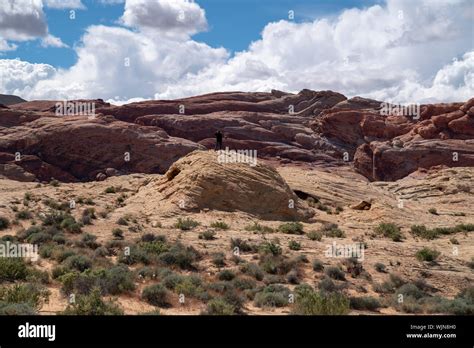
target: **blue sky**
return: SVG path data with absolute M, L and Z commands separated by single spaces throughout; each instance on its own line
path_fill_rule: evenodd
M 246 50 L 251 42 L 259 39 L 262 29 L 270 22 L 287 19 L 289 10 L 293 10 L 295 14 L 295 22 L 309 21 L 319 17 L 334 16 L 347 8 L 362 8 L 381 2 L 373 0 L 358 1 L 352 0 L 343 0 L 337 1 L 329 0 L 199 0 L 196 2 L 205 10 L 209 27 L 207 31 L 199 33 L 193 36 L 195 40 L 206 43 L 214 47 L 224 47 L 233 52 Z M 19 58 L 34 63 L 47 63 L 56 67 L 67 68 L 73 65 L 77 58 L 73 46 L 79 44 L 84 31 L 88 26 L 97 24 L 110 25 L 119 25 L 118 20 L 123 13 L 124 3 L 105 5 L 96 0 L 81 0 L 87 9 L 75 9 L 75 21 L 69 19 L 70 9 L 58 9 L 45 7 L 44 11 L 48 24 L 50 34 L 60 38 L 69 48 L 41 47 L 39 40 L 19 43 L 16 51 L 4 53 L 3 58 Z
M 0 5 L 0 93 L 18 95 L 26 99 L 100 98 L 118 103 L 148 99 L 171 99 L 220 91 L 267 91 L 277 89 L 295 93 L 303 89 L 338 91 L 349 97 L 359 96 L 398 103 L 462 101 L 474 96 L 474 0 L 158 0 L 1 0 Z M 75 20 L 70 19 L 70 8 L 75 8 Z M 294 20 L 288 17 L 289 11 L 294 11 Z

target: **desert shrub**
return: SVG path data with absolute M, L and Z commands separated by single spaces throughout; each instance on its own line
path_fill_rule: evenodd
M 27 305 L 35 311 L 39 310 L 42 306 L 48 299 L 50 294 L 48 290 L 44 287 L 34 283 L 26 283 L 22 284 L 16 284 L 12 286 L 8 287 L 4 287 L 0 288 L 0 311 L 3 306 L 16 304 L 17 305 L 23 304 Z
M 312 232 L 308 232 L 306 235 L 310 240 L 317 241 L 321 241 L 322 239 L 322 233 L 320 232 L 314 231 L 310 231 Z
M 231 315 L 235 314 L 235 310 L 234 306 L 226 302 L 222 297 L 211 299 L 207 304 L 206 314 L 211 315 Z
M 415 253 L 416 258 L 420 261 L 426 261 L 430 262 L 434 261 L 439 257 L 440 253 L 439 251 L 433 249 L 427 248 L 429 247 L 425 247 Z
M 389 279 L 379 284 L 374 284 L 373 287 L 374 291 L 378 293 L 393 293 L 396 289 L 401 287 L 402 285 L 406 284 L 406 281 L 404 280 L 398 275 L 394 273 L 390 273 L 389 275 Z
M 339 291 L 340 289 L 333 281 L 332 279 L 326 276 L 319 282 L 318 286 L 319 290 L 323 291 L 324 292 L 332 292 Z
M 263 280 L 264 276 L 264 273 L 260 266 L 254 263 L 244 263 L 240 268 L 241 272 L 250 276 L 254 278 L 259 281 Z
M 321 229 L 321 233 L 326 236 L 332 238 L 343 238 L 345 237 L 345 233 L 339 228 L 337 224 L 331 223 L 325 223 Z
M 229 229 L 229 225 L 227 223 L 219 221 L 214 221 L 216 222 L 211 223 L 210 227 L 218 229 L 225 230 Z
M 307 285 L 303 285 L 295 287 L 295 303 L 292 310 L 293 314 L 304 315 L 346 315 L 349 311 L 350 301 L 346 296 L 341 293 L 335 292 L 317 292 Z
M 429 213 L 435 215 L 439 215 L 439 214 L 436 209 L 437 208 L 430 208 L 428 211 Z
M 266 254 L 261 257 L 259 263 L 263 270 L 268 273 L 273 274 L 278 274 L 283 275 L 287 273 L 295 267 L 297 259 L 288 259 L 279 255 Z
M 235 277 L 232 282 L 235 288 L 242 290 L 254 289 L 256 286 L 256 282 L 254 279 L 247 277 Z
M 261 244 L 260 243 L 259 249 L 263 254 L 280 255 L 282 254 L 282 248 L 277 244 L 273 242 L 268 241 Z
M 80 272 L 82 272 L 92 267 L 92 261 L 87 257 L 83 255 L 75 255 L 68 257 L 64 262 L 64 266 L 68 269 L 72 270 L 76 270 Z
M 357 310 L 367 310 L 374 311 L 381 307 L 381 303 L 380 302 L 377 298 L 371 297 L 351 297 L 350 300 L 350 307 Z
M 245 227 L 245 230 L 259 233 L 271 233 L 275 231 L 270 227 L 263 225 L 262 225 L 257 222 L 253 222 L 253 224 L 251 224 Z
M 300 276 L 298 270 L 296 269 L 292 269 L 291 271 L 287 273 L 286 278 L 287 282 L 291 284 L 299 284 L 300 280 Z
M 248 252 L 255 251 L 257 248 L 253 245 L 249 244 L 248 242 L 243 240 L 239 238 L 233 239 L 235 238 L 231 238 L 231 243 L 230 241 L 231 247 L 234 251 L 236 248 L 240 251 L 238 252 Z
M 332 266 L 330 266 L 325 269 L 325 274 L 329 277 L 336 280 L 345 280 L 345 276 L 343 271 L 338 267 Z
M 37 233 L 31 234 L 27 239 L 28 243 L 32 244 L 36 244 L 40 245 L 48 242 L 52 240 L 52 236 L 44 232 L 39 232 Z
M 168 244 L 164 241 L 158 238 L 157 237 L 154 241 L 150 242 L 142 242 L 138 243 L 138 246 L 147 253 L 151 255 L 159 255 L 169 250 L 170 248 Z
M 471 261 L 468 262 L 468 266 L 470 269 L 474 269 L 474 256 L 473 258 L 472 256 Z
M 291 240 L 288 245 L 290 250 L 293 250 L 297 251 L 301 249 L 301 244 L 297 242 L 298 241 Z
M 57 234 L 52 237 L 52 241 L 58 244 L 64 244 L 66 243 L 66 239 L 64 235 L 62 234 Z
M 383 236 L 391 239 L 394 241 L 398 242 L 402 240 L 402 236 L 399 227 L 392 223 L 380 223 L 374 230 L 376 234 L 383 235 Z
M 169 306 L 168 298 L 169 296 L 168 290 L 164 286 L 160 284 L 156 284 L 149 286 L 145 287 L 142 292 L 142 299 L 151 304 L 158 307 L 165 307 Z
M 97 238 L 96 236 L 88 233 L 87 233 L 83 235 L 82 236 L 78 244 L 80 245 L 78 246 L 85 246 L 89 248 L 94 249 L 98 248 L 100 245 L 100 244 L 96 242 Z
M 386 266 L 382 263 L 375 263 L 374 267 L 376 271 L 383 273 L 387 272 L 386 271 Z
M 133 245 L 129 247 L 129 253 L 125 253 L 123 250 L 118 256 L 117 262 L 129 265 L 140 263 L 147 265 L 151 263 L 152 259 L 148 253 L 144 249 L 137 245 Z M 111 250 L 111 245 L 109 245 L 108 249 Z M 115 242 L 121 242 L 116 240 Z M 122 248 L 121 244 L 119 248 Z
M 15 304 L 8 304 L 0 305 L 0 315 L 12 316 L 15 315 L 33 315 L 37 314 L 37 312 L 34 308 L 27 304 L 26 303 L 22 303 L 18 304 L 14 303 Z
M 100 287 L 104 294 L 116 295 L 126 292 L 133 291 L 135 288 L 133 273 L 126 266 L 122 265 L 118 265 L 105 270 L 101 270 L 96 272 Z
M 25 220 L 33 218 L 31 212 L 25 209 L 23 209 L 15 214 L 15 217 L 20 220 Z
M 120 217 L 117 221 L 116 223 L 119 225 L 123 226 L 127 226 L 129 223 L 127 218 L 125 217 Z
M 396 291 L 397 294 L 401 294 L 405 297 L 411 297 L 417 299 L 419 299 L 425 296 L 425 293 L 416 286 L 416 285 L 412 283 L 408 283 L 399 287 Z
M 454 245 L 458 245 L 460 244 L 458 240 L 456 238 L 452 237 L 451 239 L 450 237 L 450 243 Z
M 112 235 L 113 235 L 115 239 L 119 240 L 123 240 L 124 238 L 124 233 L 122 229 L 118 228 L 114 228 L 112 231 Z
M 280 232 L 288 234 L 294 234 L 299 235 L 304 234 L 303 227 L 303 225 L 299 222 L 287 222 L 289 223 L 284 223 L 279 226 L 278 229 Z
M 6 217 L 2 216 L 0 216 L 0 230 L 3 230 L 9 227 L 10 223 L 8 219 Z
M 0 281 L 6 281 L 25 280 L 28 275 L 28 269 L 26 264 L 22 258 L 18 258 L 0 257 Z
M 283 307 L 289 305 L 289 296 L 290 292 L 288 288 L 280 285 L 268 285 L 261 291 L 256 294 L 254 300 L 254 304 L 258 307 Z
M 212 255 L 212 263 L 217 267 L 223 267 L 226 265 L 225 261 L 225 257 L 224 253 L 220 252 Z
M 99 288 L 95 288 L 89 294 L 76 296 L 76 300 L 73 304 L 69 304 L 65 311 L 62 313 L 65 315 L 121 315 L 124 313 L 117 304 L 112 301 L 104 301 L 101 297 L 101 293 Z
M 183 218 L 178 218 L 177 222 L 175 223 L 174 227 L 180 229 L 184 231 L 193 229 L 199 225 L 199 222 L 196 221 L 190 218 L 182 219 Z
M 235 277 L 236 276 L 234 272 L 230 270 L 222 270 L 218 275 L 218 279 L 222 281 L 229 281 L 234 279 Z
M 474 224 L 459 224 L 453 227 L 441 227 L 430 229 L 423 225 L 415 225 L 411 226 L 411 233 L 416 236 L 429 240 L 437 238 L 443 235 L 448 235 L 461 232 L 469 232 L 474 231 Z
M 104 191 L 104 193 L 111 194 L 111 193 L 115 193 L 117 192 L 115 187 L 114 186 L 111 186 L 107 187 Z
M 171 247 L 169 251 L 162 253 L 159 257 L 160 260 L 167 265 L 175 265 L 183 269 L 192 270 L 195 268 L 193 264 L 196 260 L 200 259 L 200 254 L 191 246 L 186 247 L 179 243 L 177 243 Z
M 216 239 L 215 236 L 216 234 L 217 233 L 211 230 L 207 230 L 199 234 L 198 237 L 199 239 L 208 240 L 212 240 Z
M 314 271 L 318 272 L 322 272 L 324 269 L 324 265 L 322 261 L 318 259 L 314 259 L 316 260 L 313 260 L 312 267 Z

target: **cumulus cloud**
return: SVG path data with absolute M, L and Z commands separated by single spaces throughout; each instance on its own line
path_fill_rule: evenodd
M 85 5 L 83 4 L 81 0 L 43 0 L 45 1 L 44 5 L 47 7 L 55 9 L 86 9 Z
M 63 43 L 61 39 L 50 34 L 41 40 L 41 46 L 44 47 L 53 47 L 60 48 L 69 47 L 64 43 Z
M 42 0 L 5 0 L 0 2 L 0 37 L 4 39 L 21 41 L 28 40 L 47 35 L 47 26 L 42 8 Z
M 29 81 L 22 88 L 19 82 L 16 88 L 25 98 L 101 98 L 122 101 L 133 98 L 175 98 L 217 91 L 268 91 L 274 88 L 295 92 L 305 88 L 320 90 L 330 89 L 343 93 L 349 97 L 357 95 L 396 102 L 432 102 L 464 100 L 474 95 L 473 84 L 474 52 L 472 48 L 470 4 L 469 0 L 419 1 L 415 4 L 405 0 L 389 0 L 384 4 L 361 9 L 348 9 L 335 17 L 319 18 L 309 22 L 297 23 L 283 20 L 265 25 L 260 39 L 250 44 L 248 49 L 231 56 L 225 48 L 214 48 L 194 40 L 189 36 L 207 26 L 204 12 L 195 2 L 181 0 L 127 0 L 121 22 L 132 28 L 100 26 L 89 26 L 77 48 L 78 62 L 69 69 L 56 71 L 42 80 Z M 176 17 L 183 13 L 190 22 L 180 23 Z
M 1 52 L 4 51 L 12 51 L 16 50 L 17 46 L 18 45 L 8 43 L 6 40 L 0 38 L 0 51 L 0 55 L 2 54 Z
M 173 34 L 183 35 L 184 34 L 191 35 L 207 28 L 207 23 L 204 10 L 198 4 L 191 0 L 127 0 L 125 4 L 125 12 L 120 20 L 127 26 L 139 28 L 143 30 L 157 30 L 162 34 L 168 35 Z
M 7 59 L 1 60 L 0 58 L 0 89 L 1 93 L 19 95 L 24 95 L 28 94 L 29 90 L 40 81 L 46 80 L 54 76 L 56 72 L 56 69 L 50 65 L 46 64 L 34 64 L 19 60 L 20 59 Z

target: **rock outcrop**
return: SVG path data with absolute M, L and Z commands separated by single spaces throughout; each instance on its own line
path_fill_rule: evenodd
M 219 161 L 219 152 L 209 151 L 195 151 L 174 163 L 162 178 L 156 179 L 140 189 L 134 200 L 142 200 L 145 212 L 155 210 L 164 211 L 198 211 L 207 209 L 212 210 L 232 212 L 236 211 L 245 212 L 263 219 L 286 220 L 307 220 L 311 215 L 310 210 L 302 203 L 275 169 L 259 162 L 254 166 L 249 163 L 241 162 L 227 163 Z

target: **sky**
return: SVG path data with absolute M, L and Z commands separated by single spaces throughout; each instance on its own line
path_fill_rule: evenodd
M 0 0 L 0 93 L 18 95 L 28 100 L 51 99 L 101 98 L 117 104 L 146 99 L 169 99 L 222 91 L 268 91 L 276 89 L 297 93 L 300 89 L 333 90 L 350 97 L 361 96 L 398 103 L 462 101 L 474 96 L 474 0 L 464 0 L 196 0 Z

